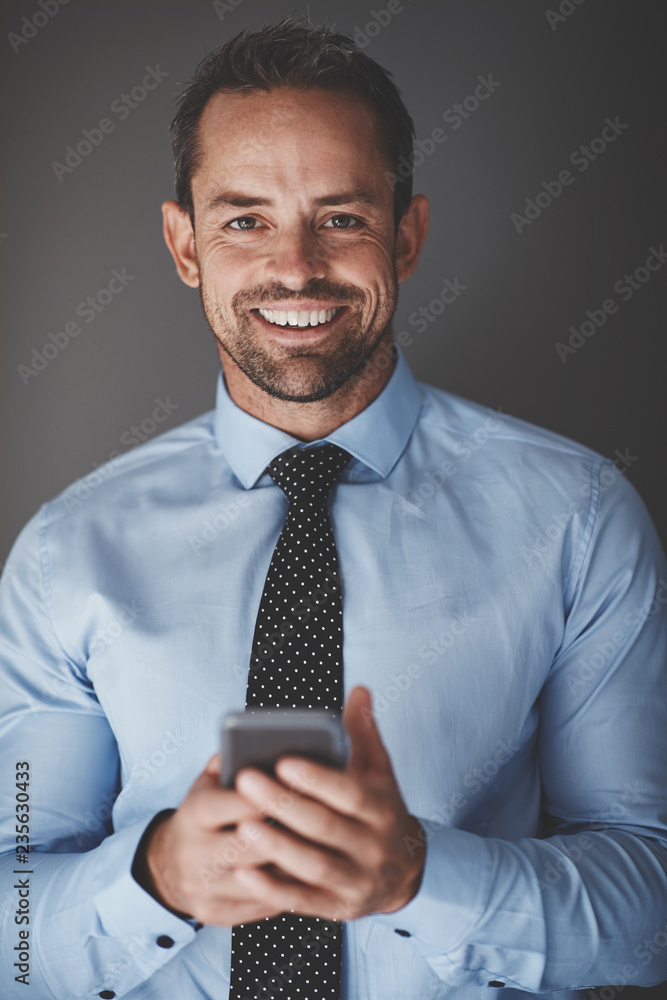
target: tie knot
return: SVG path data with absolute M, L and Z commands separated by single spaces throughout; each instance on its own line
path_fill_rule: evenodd
M 324 503 L 335 483 L 350 460 L 351 456 L 347 451 L 333 444 L 326 444 L 315 448 L 291 448 L 281 454 L 268 465 L 267 471 L 276 484 L 281 488 L 291 502 L 306 503 Z

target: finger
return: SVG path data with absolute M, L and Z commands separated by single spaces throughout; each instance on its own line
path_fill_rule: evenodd
M 261 820 L 261 813 L 234 790 L 221 787 L 215 773 L 205 770 L 194 783 L 180 809 L 192 814 L 195 823 L 204 829 L 215 830 L 237 823 L 244 819 Z
M 204 768 L 204 773 L 219 776 L 221 772 L 222 761 L 220 751 L 211 757 Z
M 265 905 L 282 913 L 291 911 L 298 915 L 319 917 L 328 921 L 342 920 L 347 918 L 345 905 L 339 896 L 324 889 L 298 884 L 290 883 L 263 869 L 238 869 L 237 876 L 239 883 L 247 886 L 255 895 L 265 901 Z
M 335 891 L 337 886 L 349 883 L 353 885 L 359 876 L 358 864 L 338 851 L 321 846 L 301 837 L 290 831 L 265 826 L 260 831 L 239 867 L 250 867 L 257 868 L 275 864 L 280 873 L 302 883 Z M 239 835 L 244 836 L 252 824 L 241 823 L 239 827 Z
M 216 883 L 209 886 L 205 895 L 201 897 L 198 904 L 193 908 L 197 911 L 194 915 L 203 923 L 221 926 L 232 926 L 240 923 L 260 921 L 268 917 L 274 917 L 283 912 L 281 902 L 276 898 L 272 905 L 262 895 L 260 887 L 237 881 L 238 870 L 234 870 L 231 874 L 220 877 Z
M 302 796 L 318 801 L 330 810 L 361 823 L 372 823 L 375 813 L 375 800 L 370 788 L 365 790 L 360 787 L 358 775 L 350 771 L 331 768 L 305 758 L 285 757 L 276 762 L 275 772 L 285 784 Z M 318 814 L 313 813 L 313 819 L 317 820 Z
M 258 810 L 308 840 L 348 853 L 347 843 L 357 844 L 363 830 L 363 818 L 374 816 L 371 799 L 366 800 L 357 781 L 342 772 L 301 759 L 295 759 L 309 772 L 319 772 L 321 776 L 305 783 L 307 797 L 300 791 L 304 784 L 300 782 L 291 790 L 257 769 L 243 769 L 237 777 L 237 786 L 241 794 Z
M 350 758 L 347 765 L 350 770 L 371 771 L 369 770 L 391 771 L 391 762 L 387 751 L 383 743 L 373 714 L 371 694 L 367 687 L 357 686 L 349 693 L 343 712 L 343 722 L 350 740 Z

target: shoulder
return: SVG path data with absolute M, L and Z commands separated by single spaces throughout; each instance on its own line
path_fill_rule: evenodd
M 72 483 L 45 506 L 46 517 L 52 526 L 60 520 L 70 520 L 73 514 L 100 517 L 113 508 L 115 512 L 141 507 L 145 508 L 149 498 L 156 502 L 172 493 L 187 489 L 192 482 L 192 470 L 202 468 L 202 457 L 207 453 L 213 453 L 217 448 L 213 424 L 213 411 L 209 411 L 128 450 L 111 456 L 108 460 Z
M 427 438 L 429 448 L 444 451 L 462 471 L 466 470 L 474 475 L 489 474 L 527 488 L 532 480 L 551 485 L 555 493 L 598 478 L 605 464 L 616 467 L 620 464 L 616 455 L 608 458 L 579 442 L 504 412 L 502 407 L 494 409 L 420 382 L 424 400 L 419 422 L 419 432 Z M 622 466 L 619 471 L 626 472 L 628 467 Z
M 518 451 L 527 449 L 542 453 L 545 460 L 551 455 L 555 457 L 559 455 L 595 462 L 605 461 L 605 457 L 592 449 L 567 437 L 504 412 L 502 406 L 495 409 L 423 383 L 419 383 L 425 399 L 420 420 L 426 431 L 437 437 L 439 432 L 470 443 L 484 444 L 491 439 L 499 446 L 511 447 Z

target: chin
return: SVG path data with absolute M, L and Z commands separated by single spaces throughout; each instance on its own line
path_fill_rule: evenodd
M 305 403 L 316 402 L 330 397 L 342 387 L 347 380 L 333 382 L 320 379 L 314 380 L 295 380 L 285 379 L 267 380 L 260 378 L 252 377 L 251 381 L 260 389 L 272 397 L 286 402 Z

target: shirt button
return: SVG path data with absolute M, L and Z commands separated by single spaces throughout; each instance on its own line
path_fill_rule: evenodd
M 495 980 L 491 980 L 493 981 L 489 981 L 488 986 L 491 987 L 504 987 L 505 984 L 503 982 Z
M 401 929 L 395 929 L 395 933 L 405 937 L 409 937 L 412 935 L 407 930 Z
M 107 990 L 103 990 L 97 995 L 104 1000 L 113 1000 L 116 995 L 114 991 Z
M 166 935 L 161 935 L 163 936 L 158 937 L 156 942 L 159 947 L 167 949 L 172 947 L 175 944 L 172 938 Z

